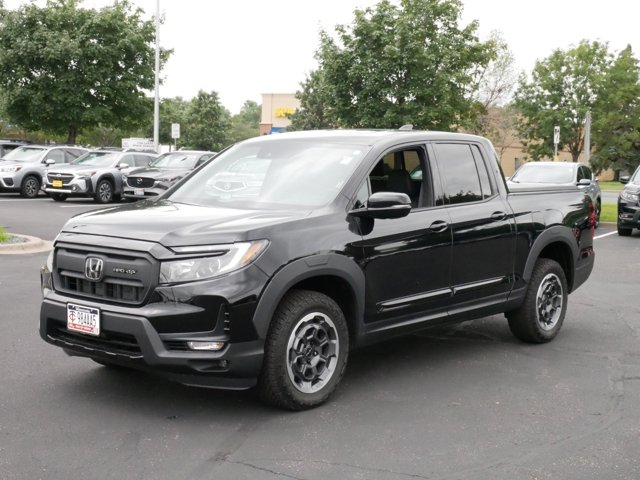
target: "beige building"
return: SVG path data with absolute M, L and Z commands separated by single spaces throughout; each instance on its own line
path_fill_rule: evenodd
M 269 93 L 267 94 L 262 94 L 262 113 L 260 127 L 260 135 L 263 135 L 285 131 L 291 123 L 288 117 L 296 111 L 300 106 L 300 102 L 293 93 Z

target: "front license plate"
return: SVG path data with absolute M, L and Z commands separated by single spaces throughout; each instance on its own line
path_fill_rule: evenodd
M 138 188 L 134 189 L 134 195 L 139 196 L 144 196 L 144 194 L 145 190 L 141 188 Z
M 96 336 L 100 335 L 100 311 L 96 308 L 72 304 L 67 304 L 67 329 L 73 331 Z
M 53 180 L 52 182 L 52 186 L 58 188 L 63 186 L 63 184 L 62 180 Z

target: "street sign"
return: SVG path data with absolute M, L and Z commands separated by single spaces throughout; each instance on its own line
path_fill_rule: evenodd
M 147 138 L 122 138 L 122 147 L 125 148 L 140 150 L 144 150 L 155 151 L 153 139 Z
M 559 144 L 560 136 L 560 127 L 558 126 L 554 126 L 554 144 Z
M 179 139 L 180 137 L 180 124 L 178 123 L 172 123 L 171 126 L 171 138 L 175 139 Z

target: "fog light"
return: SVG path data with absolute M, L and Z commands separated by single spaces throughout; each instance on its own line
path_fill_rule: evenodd
M 187 344 L 188 348 L 192 350 L 198 350 L 217 351 L 221 350 L 224 346 L 224 342 L 197 341 L 188 341 Z

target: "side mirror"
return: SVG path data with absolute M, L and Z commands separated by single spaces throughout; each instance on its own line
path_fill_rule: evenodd
M 628 183 L 630 179 L 630 176 L 628 175 L 624 175 L 619 178 L 619 181 L 624 184 Z
M 130 168 L 130 165 L 124 163 L 120 163 L 122 164 L 119 164 L 117 168 L 121 170 L 124 169 Z
M 366 207 L 350 211 L 349 215 L 356 217 L 387 219 L 399 218 L 407 216 L 411 210 L 411 201 L 408 195 L 403 193 L 387 192 L 378 192 L 371 195 L 368 200 Z
M 56 162 L 55 160 L 51 159 L 46 159 L 44 163 L 48 166 L 54 165 Z
M 578 187 L 579 186 L 588 186 L 592 183 L 590 179 L 582 179 L 577 182 Z

